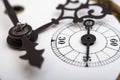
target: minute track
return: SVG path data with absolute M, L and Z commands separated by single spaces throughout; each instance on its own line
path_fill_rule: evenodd
M 109 26 L 105 23 L 103 23 L 104 25 L 100 25 L 102 22 L 98 22 L 100 21 L 96 22 L 93 28 L 93 30 L 91 30 L 91 34 L 94 34 L 96 37 L 96 41 L 95 45 L 93 45 L 92 44 L 90 53 L 91 59 L 88 63 L 86 63 L 84 62 L 84 58 L 82 58 L 86 55 L 85 50 L 85 46 L 80 46 L 83 45 L 79 43 L 80 38 L 86 33 L 86 30 L 84 29 L 79 30 L 79 26 L 76 30 L 73 29 L 75 28 L 71 25 L 70 24 L 72 23 L 68 23 L 69 27 L 67 26 L 65 26 L 57 31 L 53 37 L 54 38 L 51 38 L 56 40 L 53 42 L 51 42 L 51 45 L 53 49 L 52 49 L 56 56 L 65 62 L 72 65 L 80 67 L 98 67 L 109 64 L 110 63 L 116 60 L 116 58 L 119 58 L 120 54 L 119 49 L 120 45 L 114 46 L 110 44 L 112 43 L 108 40 L 111 40 L 112 38 L 116 40 L 117 40 L 118 45 L 120 43 L 119 38 L 120 40 L 120 36 L 115 36 L 107 38 L 107 36 L 111 36 L 115 34 L 118 35 L 117 32 L 118 31 L 114 29 L 113 31 L 111 28 L 111 26 L 107 27 Z M 58 41 L 59 41 L 58 36 L 63 37 L 69 37 L 66 39 L 70 38 L 68 39 L 70 40 L 65 40 L 65 44 L 59 44 Z M 103 29 L 104 27 L 106 31 L 107 29 L 111 32 L 113 33 L 111 35 L 110 33 L 106 35 L 102 34 L 99 32 L 97 31 L 102 31 L 100 29 Z M 70 29 L 72 26 L 73 31 L 76 31 L 76 32 L 72 33 L 74 32 L 72 32 L 68 34 L 72 34 L 68 36 L 63 34 L 65 33 L 63 32 L 69 31 L 66 29 Z M 97 26 L 99 26 L 99 24 L 100 26 L 98 30 L 96 31 L 94 31 Z M 65 47 L 64 45 L 66 44 L 69 43 L 70 45 Z M 81 25 L 80 27 L 84 28 L 82 24 L 83 23 L 79 23 Z M 61 46 L 61 49 L 60 50 L 58 46 Z M 78 26 L 77 24 L 74 24 L 74 26 Z M 108 46 L 111 48 L 108 49 L 107 45 Z M 102 38 L 102 42 L 101 44 L 101 40 Z M 64 48 L 62 48 L 63 45 Z M 108 53 L 109 55 L 109 56 L 107 55 Z M 73 61 L 72 63 L 70 62 Z M 108 51 L 109 50 L 109 54 Z M 54 44 L 56 45 L 53 45 Z M 63 49 L 65 50 L 62 50 Z M 68 53 L 65 53 L 66 52 Z

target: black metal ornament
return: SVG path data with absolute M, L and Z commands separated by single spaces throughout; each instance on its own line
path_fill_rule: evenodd
M 93 4 L 89 4 L 89 1 L 91 0 L 87 0 L 87 3 L 86 4 L 82 4 L 80 7 L 75 10 L 75 15 L 74 22 L 82 22 L 85 18 L 98 19 L 99 19 L 103 18 L 107 15 L 112 13 L 104 6 L 106 5 L 101 4 L 98 0 L 98 3 Z M 92 15 L 94 14 L 91 13 L 94 13 L 94 10 L 92 9 L 88 11 L 88 15 L 83 16 L 79 18 L 77 14 L 78 11 L 84 8 L 89 8 L 91 6 L 98 6 L 102 8 L 103 9 L 101 13 L 103 14 L 99 16 Z
M 59 20 L 66 19 L 73 19 L 74 24 L 75 23 L 80 22 L 84 22 L 82 21 L 86 18 L 99 19 L 103 18 L 107 15 L 112 13 L 105 7 L 105 4 L 104 6 L 101 2 L 100 4 L 100 0 L 98 0 L 98 2 L 93 4 L 89 4 L 90 0 L 86 0 L 88 1 L 84 4 L 80 4 L 80 6 L 76 8 L 72 9 L 74 8 L 67 8 L 66 6 L 70 3 L 75 3 L 73 4 L 80 2 L 78 0 L 74 1 L 70 0 L 66 0 L 68 1 L 64 4 L 61 4 L 56 8 L 61 10 L 61 14 L 59 18 L 55 20 L 57 20 L 59 23 Z M 102 8 L 102 12 L 100 13 L 103 14 L 98 16 L 91 14 L 95 12 L 93 11 L 95 10 L 91 9 L 88 11 L 88 15 L 83 16 L 79 18 L 77 13 L 79 13 L 77 12 L 83 9 L 89 9 L 90 6 L 98 6 Z M 64 16 L 65 10 L 72 11 L 74 11 L 74 16 Z

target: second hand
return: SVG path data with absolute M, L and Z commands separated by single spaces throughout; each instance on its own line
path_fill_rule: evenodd
M 93 45 L 96 40 L 96 37 L 94 35 L 90 34 L 90 32 L 92 28 L 95 23 L 93 20 L 89 19 L 89 20 L 84 21 L 84 25 L 86 30 L 87 30 L 87 34 L 83 35 L 81 39 L 82 43 L 83 44 L 88 47 L 87 48 L 86 51 L 87 49 L 86 54 L 86 55 L 84 59 L 84 60 L 86 63 L 86 67 L 88 67 L 88 61 L 90 61 L 90 55 L 89 57 L 90 53 L 90 46 Z

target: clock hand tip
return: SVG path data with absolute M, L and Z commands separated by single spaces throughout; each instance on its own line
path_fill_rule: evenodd
M 5 6 L 9 17 L 14 25 L 18 25 L 17 24 L 19 21 L 15 12 L 13 8 L 8 1 L 9 0 L 3 0 L 3 2 Z

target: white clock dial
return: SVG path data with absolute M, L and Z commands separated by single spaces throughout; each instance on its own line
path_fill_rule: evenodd
M 91 30 L 91 34 L 95 35 L 96 39 L 94 45 L 90 46 L 90 55 L 91 59 L 88 63 L 88 67 L 86 67 L 86 63 L 84 61 L 84 56 L 86 56 L 86 46 L 81 43 L 81 37 L 87 32 L 85 28 L 82 23 L 73 24 L 71 20 L 65 20 L 61 21 L 59 25 L 56 25 L 51 27 L 43 33 L 39 34 L 39 38 L 36 42 L 40 44 L 35 48 L 39 50 L 41 49 L 45 49 L 45 51 L 43 54 L 44 61 L 41 68 L 39 69 L 35 67 L 31 66 L 27 60 L 26 61 L 19 58 L 19 57 L 27 53 L 24 51 L 18 51 L 9 47 L 6 41 L 7 35 L 8 37 L 8 32 L 11 27 L 13 27 L 13 25 L 9 18 L 5 12 L 5 8 L 2 1 L 0 1 L 0 80 L 115 80 L 120 72 L 120 57 L 119 59 L 120 53 L 120 25 L 118 21 L 112 16 L 107 16 L 103 19 L 97 20 L 95 20 L 95 24 Z M 33 30 L 49 22 L 50 22 L 51 18 L 56 18 L 59 16 L 60 12 L 57 11 L 56 8 L 60 3 L 65 4 L 66 0 L 30 0 L 9 0 L 12 6 L 18 5 L 22 6 L 25 10 L 23 12 L 17 15 L 21 23 L 27 23 L 32 26 Z M 77 13 L 83 15 L 85 15 L 84 11 L 81 13 Z M 85 0 L 80 0 L 80 1 L 85 3 Z M 71 4 L 75 7 L 79 5 L 77 5 Z
M 101 66 L 105 65 L 114 61 L 120 57 L 120 36 L 119 31 L 110 27 L 113 27 L 105 23 L 101 22 L 96 22 L 96 23 L 93 27 L 91 31 L 91 35 L 92 34 L 96 37 L 96 41 L 95 44 L 90 47 L 90 59 L 88 63 L 85 62 L 84 60 L 86 55 L 86 46 L 81 43 L 81 40 L 82 36 L 86 34 L 86 30 L 84 25 L 81 25 L 84 23 L 74 24 L 70 23 L 62 27 L 64 28 L 60 29 L 54 34 L 52 39 L 51 42 L 52 49 L 53 51 L 56 55 L 58 57 L 63 61 L 72 65 L 77 66 L 86 67 L 86 64 L 89 64 L 88 65 L 87 67 L 94 67 Z

